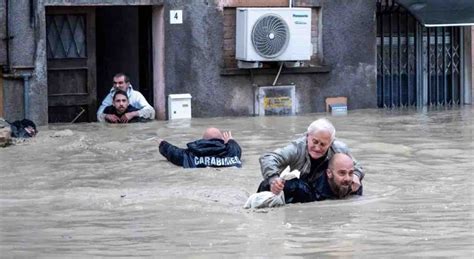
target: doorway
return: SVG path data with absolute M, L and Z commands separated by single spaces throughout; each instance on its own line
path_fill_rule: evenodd
M 98 106 L 109 92 L 112 86 L 113 76 L 120 72 L 127 74 L 130 78 L 131 83 L 134 89 L 140 91 L 151 105 L 153 105 L 153 71 L 152 48 L 152 6 L 114 6 L 112 7 L 96 7 L 97 65 L 97 94 Z
M 96 112 L 102 101 L 109 92 L 112 86 L 112 79 L 115 74 L 121 72 L 127 74 L 130 78 L 133 88 L 141 92 L 149 103 L 153 105 L 153 71 L 152 42 L 152 6 L 100 6 L 96 7 L 47 7 L 46 12 L 47 27 L 48 85 L 48 123 L 67 122 L 89 122 L 96 121 Z

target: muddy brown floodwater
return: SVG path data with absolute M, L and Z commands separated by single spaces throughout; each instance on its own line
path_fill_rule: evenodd
M 93 256 L 132 257 L 301 257 L 368 257 L 431 256 L 472 258 L 474 254 L 474 193 L 473 110 L 471 106 L 430 110 L 351 110 L 347 116 L 328 117 L 337 128 L 337 137 L 348 144 L 353 154 L 365 168 L 364 197 L 289 205 L 284 207 L 259 210 L 246 210 L 242 207 L 249 195 L 254 193 L 261 179 L 258 160 L 259 154 L 285 145 L 302 134 L 311 121 L 327 114 L 313 114 L 290 117 L 213 118 L 155 122 L 128 125 L 84 124 L 51 125 L 40 128 L 39 137 L 0 150 L 0 257 L 89 257 Z M 208 125 L 230 130 L 243 149 L 243 169 L 181 169 L 167 162 L 160 154 L 152 138 L 161 137 L 179 146 L 199 137 Z

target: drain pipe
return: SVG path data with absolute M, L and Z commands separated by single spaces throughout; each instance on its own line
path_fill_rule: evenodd
M 30 88 L 30 84 L 29 80 L 32 75 L 30 74 L 23 74 L 20 76 L 22 76 L 24 84 L 24 116 L 27 120 L 28 119 L 30 118 L 29 109 L 30 103 L 29 96 Z
M 24 92 L 23 96 L 24 106 L 24 118 L 29 119 L 30 100 L 29 96 L 30 88 L 30 79 L 33 75 L 33 73 L 14 73 L 12 74 L 4 74 L 3 77 L 7 79 L 22 79 L 23 81 Z
M 289 8 L 292 8 L 292 0 L 289 0 Z

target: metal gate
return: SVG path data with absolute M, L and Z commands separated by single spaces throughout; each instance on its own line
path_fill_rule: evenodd
M 404 8 L 391 0 L 377 0 L 377 85 L 378 107 L 385 107 L 428 105 L 441 105 L 460 104 L 462 99 L 461 82 L 463 67 L 462 52 L 462 30 L 458 27 L 424 27 Z

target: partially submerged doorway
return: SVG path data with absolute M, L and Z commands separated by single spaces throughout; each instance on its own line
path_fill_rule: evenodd
M 151 105 L 153 105 L 153 75 L 152 44 L 152 28 L 152 6 L 113 6 L 111 7 L 96 7 L 97 18 L 96 22 L 97 38 L 97 94 L 98 106 L 102 102 L 103 98 L 108 94 L 112 86 L 112 79 L 115 74 L 121 72 L 126 74 L 130 77 L 133 88 L 140 91 Z
M 112 77 L 117 73 L 122 72 L 128 75 L 135 90 L 139 90 L 153 106 L 153 70 L 152 47 L 152 6 L 119 6 L 77 7 L 68 7 L 50 7 L 46 8 L 47 24 L 48 87 L 48 123 L 65 122 L 91 122 L 96 120 L 96 111 L 103 99 L 108 93 L 112 85 Z

